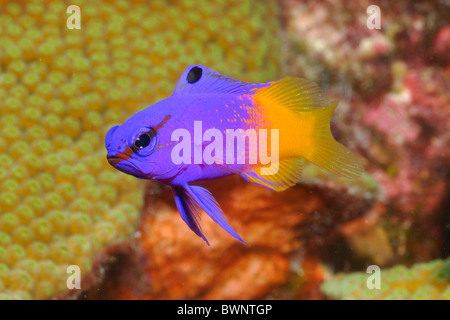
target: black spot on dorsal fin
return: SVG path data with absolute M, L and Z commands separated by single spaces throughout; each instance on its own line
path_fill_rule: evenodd
M 202 69 L 196 66 L 189 71 L 189 72 L 186 78 L 187 82 L 191 84 L 195 83 L 196 82 L 201 78 L 203 71 Z

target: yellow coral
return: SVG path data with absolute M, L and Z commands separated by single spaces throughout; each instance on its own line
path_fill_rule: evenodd
M 68 265 L 79 265 L 83 274 L 89 271 L 94 256 L 107 244 L 121 239 L 132 233 L 142 202 L 142 192 L 136 179 L 122 174 L 111 168 L 106 161 L 103 140 L 108 128 L 119 123 L 135 112 L 170 94 L 179 76 L 188 64 L 200 63 L 247 81 L 273 81 L 279 66 L 277 9 L 275 1 L 208 0 L 96 1 L 71 1 L 81 8 L 81 30 L 66 28 L 66 4 L 62 2 L 38 0 L 10 2 L 0 0 L 0 164 L 0 295 L 0 299 L 44 298 L 65 289 Z
M 387 269 L 381 269 L 380 274 L 380 289 L 368 289 L 366 283 L 371 274 L 363 273 L 339 274 L 331 276 L 322 284 L 321 289 L 324 293 L 330 297 L 338 299 L 409 299 L 413 300 L 422 299 L 432 300 L 430 299 L 450 300 L 450 259 L 445 260 L 437 260 L 426 263 L 419 263 L 414 265 L 410 268 L 400 265 Z

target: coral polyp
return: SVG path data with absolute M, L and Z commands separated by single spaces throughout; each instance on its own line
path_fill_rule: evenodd
M 106 160 L 103 142 L 108 128 L 125 120 L 126 116 L 137 111 L 170 94 L 182 70 L 189 64 L 200 62 L 226 70 L 229 74 L 246 73 L 254 82 L 273 79 L 280 62 L 278 49 L 267 50 L 266 39 L 271 39 L 277 32 L 277 20 L 271 16 L 277 9 L 275 1 L 258 2 L 233 0 L 215 2 L 203 1 L 91 1 L 77 0 L 70 3 L 81 7 L 81 29 L 67 29 L 67 3 L 34 0 L 13 2 L 0 1 L 0 79 L 0 236 L 0 299 L 46 298 L 66 288 L 67 265 L 79 265 L 83 276 L 89 271 L 94 257 L 102 248 L 131 234 L 134 230 L 142 203 L 142 187 L 136 179 L 123 175 L 111 168 Z
M 409 299 L 414 300 L 450 300 L 450 259 L 446 260 L 436 260 L 425 263 L 418 263 L 409 268 L 399 265 L 378 271 L 381 275 L 379 288 L 370 288 L 367 286 L 368 278 L 372 275 L 367 273 L 357 272 L 349 274 L 339 274 L 331 276 L 321 286 L 322 291 L 328 296 L 337 299 L 376 299 L 399 300 Z

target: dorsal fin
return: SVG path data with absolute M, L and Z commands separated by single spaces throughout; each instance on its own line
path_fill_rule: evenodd
M 199 64 L 197 65 L 192 65 L 186 68 L 176 86 L 173 95 L 181 95 L 213 93 L 220 94 L 243 94 L 250 93 L 250 90 L 264 87 L 270 84 L 256 84 L 243 82 L 220 74 L 217 72 Z
M 295 113 L 300 112 L 309 111 L 326 106 L 330 104 L 320 89 L 314 82 L 300 78 L 283 78 L 283 79 L 266 83 L 269 85 L 257 91 L 253 94 L 253 98 L 258 105 L 275 108 L 285 108 Z

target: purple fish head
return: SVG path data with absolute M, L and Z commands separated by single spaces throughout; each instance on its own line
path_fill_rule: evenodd
M 167 105 L 170 101 L 166 99 L 137 113 L 131 117 L 122 124 L 110 128 L 105 137 L 105 146 L 107 150 L 107 159 L 110 165 L 123 172 L 134 176 L 138 178 L 151 179 L 166 175 L 170 178 L 170 173 L 176 169 L 175 165 L 170 159 L 170 152 L 163 146 L 170 145 L 170 136 L 169 121 L 172 116 L 162 111 L 167 110 Z

